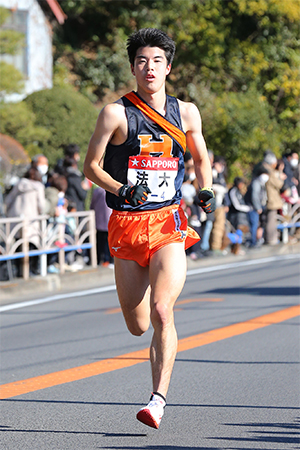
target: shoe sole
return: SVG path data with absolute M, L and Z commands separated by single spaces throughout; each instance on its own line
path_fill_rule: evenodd
M 159 425 L 152 416 L 149 410 L 148 409 L 144 409 L 140 411 L 139 411 L 136 416 L 139 421 L 150 427 L 157 429 L 159 428 Z

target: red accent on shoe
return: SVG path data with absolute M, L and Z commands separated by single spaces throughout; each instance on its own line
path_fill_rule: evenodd
M 138 420 L 146 425 L 147 425 L 156 429 L 160 428 L 159 427 L 159 426 L 153 417 L 150 412 L 150 410 L 145 408 L 145 409 L 140 410 L 137 414 L 137 416 L 136 416 Z

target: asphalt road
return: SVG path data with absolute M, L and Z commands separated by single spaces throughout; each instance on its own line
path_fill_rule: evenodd
M 1 379 L 2 389 L 0 434 L 1 450 L 67 450 L 118 449 L 185 450 L 245 449 L 286 450 L 299 448 L 300 405 L 299 274 L 299 255 L 282 256 L 198 269 L 189 272 L 185 286 L 176 306 L 175 317 L 179 340 L 179 349 L 168 395 L 168 404 L 159 430 L 150 429 L 137 421 L 135 415 L 139 408 L 147 403 L 151 391 L 150 366 L 146 356 L 152 330 L 139 338 L 131 336 L 126 330 L 113 286 L 90 293 L 40 298 L 31 304 L 9 305 L 2 309 L 1 324 Z

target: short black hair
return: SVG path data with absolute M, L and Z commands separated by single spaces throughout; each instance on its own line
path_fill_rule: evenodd
M 239 184 L 242 183 L 246 184 L 244 179 L 241 177 L 235 177 L 234 180 L 234 186 L 237 187 L 238 187 Z
M 215 164 L 216 162 L 222 164 L 226 164 L 226 160 L 225 157 L 224 157 L 220 155 L 216 155 L 215 154 L 214 159 Z
M 137 50 L 142 47 L 158 47 L 164 50 L 168 65 L 172 63 L 174 56 L 176 47 L 175 43 L 166 33 L 161 30 L 153 28 L 143 28 L 129 36 L 127 43 L 127 50 L 130 63 L 134 66 L 134 61 L 136 56 Z
M 76 144 L 72 143 L 63 147 L 65 156 L 69 156 L 73 157 L 75 154 L 80 153 L 80 147 Z
M 257 168 L 257 171 L 255 175 L 257 176 L 255 177 L 258 177 L 263 174 L 269 174 L 269 170 L 262 164 Z

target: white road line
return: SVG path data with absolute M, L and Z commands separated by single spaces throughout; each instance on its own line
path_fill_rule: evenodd
M 39 299 L 10 304 L 0 307 L 0 312 L 4 312 L 13 310 L 42 304 L 69 298 L 73 298 L 87 295 L 91 295 L 116 290 L 116 285 L 108 285 L 110 286 L 101 287 L 88 290 L 83 290 L 76 292 L 72 292 L 64 294 L 59 294 Z M 281 255 L 259 259 L 242 261 L 209 267 L 200 267 L 196 269 L 187 270 L 187 276 L 191 276 L 206 273 L 225 270 L 233 268 L 241 268 L 245 266 L 264 264 L 279 261 L 286 260 L 299 259 L 299 254 L 291 254 L 287 255 Z
M 0 312 L 3 312 L 26 307 L 31 306 L 42 304 L 69 298 L 79 297 L 83 295 L 89 295 L 106 292 L 115 290 L 117 286 L 114 285 L 98 288 L 63 294 L 59 294 L 41 299 L 39 299 L 6 305 L 0 307 Z
M 285 260 L 293 259 L 297 259 L 300 261 L 300 254 L 289 254 L 287 255 L 279 255 L 271 257 L 264 258 L 253 260 L 248 260 L 221 265 L 213 266 L 214 267 L 199 268 L 187 271 L 187 276 L 191 275 L 200 274 L 204 273 L 217 271 L 221 270 L 225 270 L 229 268 L 235 268 L 235 267 L 239 268 L 245 266 L 249 266 Z

